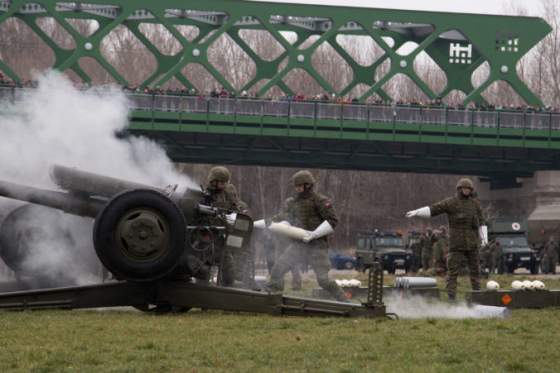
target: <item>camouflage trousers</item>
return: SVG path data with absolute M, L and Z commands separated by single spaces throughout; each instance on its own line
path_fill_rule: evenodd
M 457 280 L 460 271 L 465 264 L 465 262 L 469 270 L 470 281 L 472 290 L 480 290 L 480 266 L 479 251 L 478 250 L 451 251 L 448 253 L 447 264 L 448 268 L 447 279 L 447 290 L 449 299 L 455 299 L 457 291 Z
M 276 261 L 272 269 L 269 282 L 266 286 L 273 291 L 284 291 L 284 275 L 293 268 L 296 268 L 300 263 L 304 263 L 307 255 L 310 264 L 316 276 L 319 286 L 325 290 L 338 300 L 347 300 L 343 292 L 336 282 L 329 280 L 328 273 L 330 269 L 330 263 L 328 257 L 327 245 L 324 241 L 316 240 L 309 244 L 299 243 L 294 243 L 285 250 Z
M 235 279 L 241 282 L 244 288 L 252 289 L 256 287 L 254 280 L 254 252 L 251 247 L 244 246 L 234 252 L 235 272 Z
M 302 280 L 300 270 L 300 263 L 296 263 L 290 270 L 292 279 L 291 285 L 293 290 L 301 290 L 302 286 Z M 281 257 L 281 253 L 277 253 L 274 247 L 267 249 L 266 253 L 267 267 L 269 274 L 271 274 L 275 263 L 276 263 L 277 257 Z M 283 284 L 280 288 L 284 288 Z
M 224 248 L 218 265 L 219 272 L 218 273 L 218 285 L 228 287 L 233 286 L 235 278 L 235 266 L 233 254 L 231 250 L 227 248 Z
M 423 250 L 422 255 L 422 267 L 424 271 L 426 271 L 430 269 L 432 265 L 433 257 L 433 252 L 425 250 Z

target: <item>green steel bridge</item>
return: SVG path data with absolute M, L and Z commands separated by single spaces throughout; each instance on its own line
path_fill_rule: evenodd
M 131 95 L 130 132 L 146 135 L 163 143 L 174 161 L 439 173 L 472 174 L 510 180 L 518 176 L 531 176 L 536 170 L 560 170 L 560 120 L 552 113 L 528 113 L 366 105 L 373 96 L 391 100 L 383 86 L 397 75 L 407 76 L 430 100 L 440 99 L 457 90 L 465 94 L 464 104 L 485 103 L 483 93 L 495 82 L 504 81 L 529 105 L 542 107 L 542 102 L 518 76 L 517 66 L 522 57 L 550 32 L 550 26 L 540 18 L 426 12 L 228 0 L 159 0 L 97 0 L 93 3 L 83 2 L 0 0 L 0 30 L 11 23 L 26 25 L 55 55 L 51 68 L 71 73 L 89 84 L 93 79 L 81 66 L 83 58 L 93 59 L 121 86 L 133 86 L 102 51 L 103 42 L 115 29 L 124 27 L 156 58 L 156 68 L 138 87 L 163 87 L 173 79 L 189 90 L 194 87 L 184 70 L 194 66 L 202 68 L 226 89 L 239 95 L 244 91 L 256 92 L 261 99 L 202 99 L 194 97 Z M 367 86 L 355 105 L 336 105 L 318 102 L 274 101 L 265 99 L 270 89 L 275 88 L 290 96 L 295 93 L 285 79 L 292 71 L 304 70 L 326 93 L 346 96 L 358 86 Z M 254 77 L 238 87 L 208 58 L 209 50 L 226 35 L 255 63 Z M 338 90 L 321 74 L 313 63 L 314 54 L 325 44 L 333 49 L 352 70 L 352 80 Z M 340 36 L 370 39 L 381 49 L 382 55 L 366 67 L 340 44 Z M 434 91 L 417 72 L 414 64 L 427 54 L 446 75 L 447 85 L 440 91 Z M 242 37 L 244 30 L 264 33 L 282 48 L 282 52 L 272 59 L 260 54 Z M 181 46 L 171 55 L 163 53 L 142 31 L 145 24 L 157 25 Z M 71 48 L 64 47 L 40 26 L 40 19 L 48 19 L 57 24 L 73 42 Z M 19 83 L 26 73 L 6 62 L 0 48 L 0 72 Z M 478 87 L 472 84 L 473 74 L 484 64 L 489 65 L 489 74 Z M 75 27 L 75 20 L 95 21 L 95 31 L 84 34 Z M 180 30 L 181 25 L 196 28 L 197 36 L 188 39 Z M 381 77 L 377 70 L 387 61 L 390 67 Z M 235 69 L 237 61 L 230 61 L 225 71 Z M 293 41 L 284 36 L 288 32 L 296 36 Z M 110 55 L 117 55 L 123 51 L 112 49 Z

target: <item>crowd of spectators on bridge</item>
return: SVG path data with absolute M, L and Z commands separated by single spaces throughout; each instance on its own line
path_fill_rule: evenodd
M 384 101 L 379 99 L 373 100 L 369 100 L 365 103 L 360 102 L 357 98 L 350 98 L 326 93 L 310 96 L 306 96 L 300 93 L 293 95 L 285 95 L 277 97 L 259 97 L 253 92 L 243 91 L 239 94 L 229 91 L 224 88 L 215 88 L 208 92 L 204 93 L 200 92 L 194 88 L 155 88 L 149 87 L 141 88 L 132 86 L 121 88 L 126 93 L 133 94 L 159 95 L 166 96 L 195 96 L 201 99 L 212 98 L 235 99 L 248 99 L 271 100 L 294 102 L 309 102 L 332 103 L 344 105 L 361 105 L 363 104 L 381 106 L 387 106 L 406 107 L 422 109 L 439 108 L 447 108 L 457 110 L 461 110 L 470 109 L 480 111 L 510 111 L 532 113 L 555 113 L 560 112 L 557 108 L 550 107 L 522 106 L 511 105 L 506 107 L 492 104 L 484 105 L 474 103 L 468 106 L 460 104 L 454 105 L 450 105 L 439 99 L 423 102 L 416 101 L 410 102 L 396 101 L 398 102 Z M 23 80 L 19 82 L 15 82 L 4 75 L 0 71 L 0 87 L 17 88 L 37 88 L 37 82 L 32 80 Z M 77 85 L 81 89 L 86 89 L 91 86 L 87 83 Z
M 24 80 L 17 82 L 14 81 L 0 72 L 0 87 L 17 88 L 36 88 L 37 86 L 37 82 L 32 80 Z
M 421 102 L 415 101 L 409 102 L 399 101 L 395 102 L 379 100 L 369 100 L 365 103 L 360 102 L 358 98 L 351 98 L 325 93 L 317 95 L 307 96 L 300 93 L 293 95 L 287 95 L 276 97 L 258 97 L 256 93 L 251 93 L 247 91 L 243 91 L 238 95 L 223 88 L 215 88 L 209 92 L 205 93 L 199 93 L 195 88 L 187 89 L 173 89 L 147 88 L 141 89 L 133 87 L 124 87 L 123 90 L 129 93 L 140 93 L 154 95 L 189 96 L 197 96 L 202 98 L 249 99 L 272 100 L 284 101 L 332 103 L 346 105 L 360 105 L 364 104 L 382 106 L 392 106 L 418 108 L 438 108 L 447 107 L 451 109 L 461 110 L 470 109 L 485 111 L 521 111 L 530 113 L 533 112 L 560 112 L 556 109 L 549 106 L 544 107 L 511 105 L 507 107 L 492 104 L 484 105 L 475 103 L 471 106 L 464 106 L 463 104 L 451 105 L 447 104 L 441 99 L 437 99 L 426 102 Z

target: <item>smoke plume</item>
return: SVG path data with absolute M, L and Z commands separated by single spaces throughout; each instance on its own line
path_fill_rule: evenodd
M 125 95 L 118 91 L 110 88 L 81 91 L 74 88 L 70 81 L 57 73 L 51 72 L 39 79 L 39 88 L 25 91 L 21 100 L 12 105 L 2 104 L 3 114 L 0 118 L 3 133 L 0 139 L 0 176 L 5 180 L 45 187 L 54 187 L 49 178 L 49 165 L 60 164 L 106 175 L 159 186 L 175 183 L 197 187 L 184 175 L 177 173 L 162 148 L 152 141 L 143 138 L 119 139 L 114 134 L 127 126 L 128 106 Z
M 49 168 L 55 163 L 105 175 L 160 187 L 170 184 L 179 184 L 183 188 L 198 188 L 189 178 L 177 172 L 162 148 L 152 141 L 144 138 L 119 139 L 115 134 L 127 127 L 129 110 L 126 96 L 116 89 L 106 88 L 83 91 L 76 89 L 68 79 L 56 72 L 50 72 L 38 79 L 38 88 L 26 90 L 15 103 L 0 101 L 0 126 L 2 133 L 0 140 L 0 180 L 49 189 L 58 189 L 49 178 Z M 90 281 L 78 278 L 82 270 L 75 254 L 81 250 L 90 255 L 93 249 L 91 242 L 91 219 L 65 219 L 55 220 L 28 219 L 26 229 L 39 228 L 47 238 L 37 240 L 29 239 L 28 243 L 33 246 L 25 260 L 26 272 L 32 273 L 43 267 L 56 278 L 61 273 L 74 276 L 76 284 Z M 6 199 L 0 208 L 4 217 L 14 207 L 5 207 Z M 77 238 L 72 232 L 89 235 L 86 241 Z M 75 250 L 71 255 L 65 250 Z M 4 248 L 0 248 L 0 256 Z
M 385 299 L 387 307 L 387 311 L 396 314 L 399 318 L 406 319 L 465 319 L 470 318 L 474 319 L 493 318 L 502 318 L 510 315 L 507 309 L 500 307 L 480 306 L 476 305 L 470 306 L 463 302 L 452 304 L 431 300 L 418 296 L 411 297 L 389 297 Z

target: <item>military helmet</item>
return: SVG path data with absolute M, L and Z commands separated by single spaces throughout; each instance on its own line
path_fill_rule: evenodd
M 225 183 L 229 182 L 231 176 L 230 171 L 225 167 L 221 166 L 217 166 L 212 168 L 209 172 L 208 177 L 208 183 L 215 181 L 221 182 L 225 182 Z
M 294 184 L 294 185 L 298 185 L 307 184 L 313 185 L 317 182 L 316 181 L 310 171 L 304 170 L 302 170 L 297 172 L 292 176 L 292 180 Z
M 457 183 L 456 189 L 463 188 L 469 188 L 472 190 L 474 190 L 474 185 L 472 181 L 468 178 L 461 178 Z

